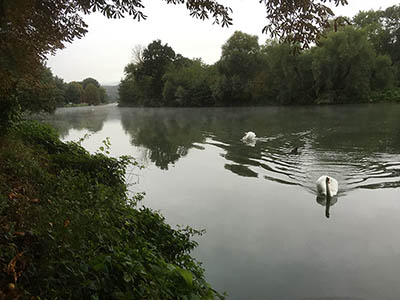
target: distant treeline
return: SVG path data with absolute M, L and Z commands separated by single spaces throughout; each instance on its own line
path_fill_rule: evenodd
M 36 85 L 32 86 L 32 84 L 20 81 L 18 88 L 18 94 L 20 105 L 26 110 L 34 112 L 41 111 L 52 111 L 57 107 L 82 104 L 96 105 L 109 102 L 109 98 L 106 92 L 106 89 L 102 87 L 96 79 L 92 78 L 87 78 L 80 82 L 74 81 L 66 84 L 63 79 L 53 75 L 49 67 L 43 66 L 40 72 L 40 77 Z
M 351 103 L 385 101 L 400 101 L 400 4 L 383 10 L 360 12 L 351 20 L 341 17 L 331 21 L 331 26 L 320 40 L 318 45 L 297 54 L 296 47 L 270 40 L 259 46 L 258 37 L 236 31 L 222 47 L 221 59 L 213 65 L 206 65 L 199 59 L 189 59 L 175 53 L 174 49 L 158 40 L 154 41 L 145 48 L 138 47 L 134 49 L 134 60 L 125 67 L 125 77 L 121 82 L 119 88 L 120 106 L 233 106 L 279 104 L 287 105 L 294 104 Z
M 76 104 L 85 103 L 91 105 L 97 105 L 103 103 L 108 103 L 108 97 L 105 88 L 101 86 L 97 80 L 93 78 L 87 78 L 80 82 L 70 82 L 64 86 L 65 91 L 64 96 L 64 104 Z

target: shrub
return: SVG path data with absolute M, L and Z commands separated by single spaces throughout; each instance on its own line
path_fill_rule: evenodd
M 400 88 L 393 88 L 391 89 L 387 89 L 380 91 L 373 92 L 371 98 L 371 102 L 399 102 L 400 104 Z
M 60 141 L 56 132 L 47 126 L 32 122 L 19 123 L 0 143 L 0 187 L 1 191 L 0 202 L 0 298 L 11 292 L 28 299 L 32 297 L 39 299 L 213 299 L 222 297 L 209 286 L 204 278 L 204 271 L 196 260 L 189 253 L 196 245 L 190 236 L 203 233 L 190 228 L 174 229 L 168 225 L 160 214 L 148 208 L 136 206 L 136 199 L 128 199 L 125 178 L 125 169 L 132 159 L 127 157 L 109 158 L 102 154 L 90 154 L 76 143 L 64 143 Z

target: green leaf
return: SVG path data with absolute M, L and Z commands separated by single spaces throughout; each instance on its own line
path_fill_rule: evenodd
M 167 268 L 170 272 L 174 272 L 175 271 L 177 267 L 174 265 L 169 263 L 167 264 Z
M 123 278 L 126 283 L 133 282 L 133 278 L 132 278 L 131 274 L 130 274 L 126 272 L 124 272 L 123 277 Z
M 193 284 L 193 277 L 192 273 L 186 270 L 181 268 L 178 268 L 176 269 L 178 272 L 183 278 L 187 284 L 188 286 L 192 286 Z
M 192 293 L 190 296 L 190 300 L 201 300 L 201 298 L 197 295 Z
M 96 271 L 100 271 L 104 269 L 105 268 L 105 264 L 104 263 L 100 263 L 95 265 L 94 264 L 93 269 Z

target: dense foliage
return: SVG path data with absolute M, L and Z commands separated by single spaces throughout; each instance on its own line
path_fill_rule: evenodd
M 43 65 L 39 76 L 36 80 L 36 84 L 32 85 L 30 82 L 20 81 L 17 86 L 17 95 L 19 104 L 23 109 L 24 111 L 35 112 L 45 111 L 46 112 L 53 112 L 55 108 L 72 104 L 83 104 L 96 105 L 108 102 L 108 97 L 104 88 L 100 85 L 96 79 L 88 77 L 81 82 L 74 81 L 67 84 L 63 79 L 53 75 L 50 69 L 44 66 Z
M 147 106 L 245 106 L 243 105 L 346 103 L 373 102 L 382 100 L 399 101 L 400 81 L 400 4 L 381 11 L 360 12 L 352 21 L 353 25 L 340 26 L 340 22 L 333 20 L 334 26 L 325 32 L 318 45 L 293 56 L 296 46 L 269 40 L 263 45 L 259 45 L 257 37 L 240 32 L 235 32 L 222 47 L 222 56 L 214 65 L 209 66 L 196 59 L 191 60 L 175 53 L 167 44 L 162 45 L 161 41 L 154 41 L 144 50 L 143 55 L 125 67 L 126 77 L 120 82 L 120 105 Z M 144 55 L 155 52 L 151 57 Z
M 329 2 L 333 2 L 336 6 L 340 5 L 346 5 L 348 0 L 323 0 L 319 1 L 305 0 L 296 0 L 292 1 L 282 0 L 259 0 L 266 5 L 267 19 L 270 20 L 269 24 L 264 27 L 263 32 L 267 32 L 271 33 L 272 37 L 279 37 L 280 40 L 290 44 L 300 44 L 304 48 L 308 48 L 311 43 L 318 41 L 322 34 L 321 29 L 330 27 L 329 19 L 334 15 L 333 11 L 323 3 Z
M 11 130 L 0 144 L 0 221 L 0 298 L 20 295 L 28 299 L 105 299 L 213 299 L 218 296 L 204 280 L 202 267 L 188 254 L 197 244 L 189 238 L 199 232 L 190 228 L 175 230 L 165 223 L 161 215 L 147 208 L 135 206 L 140 196 L 128 200 L 124 181 L 126 165 L 133 161 L 126 157 L 116 159 L 107 157 L 100 151 L 92 156 L 76 143 L 63 143 L 50 127 L 29 122 L 20 124 Z

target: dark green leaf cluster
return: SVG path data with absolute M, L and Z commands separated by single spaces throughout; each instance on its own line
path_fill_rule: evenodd
M 394 75 L 397 81 L 400 81 L 400 5 L 395 5 L 383 10 L 371 11 L 360 11 L 353 19 L 354 25 L 367 33 L 368 40 L 372 42 L 377 53 L 383 56 L 390 56 L 391 64 L 394 69 Z
M 144 207 L 138 208 L 134 206 L 137 199 L 127 199 L 127 188 L 124 182 L 126 166 L 134 161 L 129 157 L 111 158 L 99 153 L 92 155 L 75 143 L 62 143 L 52 128 L 32 122 L 24 122 L 13 128 L 0 145 L 0 191 L 0 248 L 0 297 L 7 297 L 13 283 L 13 292 L 25 298 L 56 299 L 213 299 L 221 297 L 205 282 L 202 266 L 190 256 L 190 251 L 197 245 L 190 236 L 203 233 L 189 228 L 176 230 L 167 224 L 159 213 Z
M 342 5 L 347 5 L 347 0 L 322 0 L 318 1 L 312 0 L 296 0 L 292 1 L 280 0 L 258 0 L 266 5 L 267 19 L 271 22 L 263 28 L 263 32 L 270 33 L 273 38 L 279 38 L 280 41 L 291 44 L 298 45 L 303 48 L 308 48 L 311 44 L 320 39 L 322 31 L 326 28 L 330 27 L 329 19 L 334 16 L 333 11 L 324 4 L 327 2 L 334 2 L 335 6 Z
M 53 75 L 51 71 L 48 67 L 43 66 L 34 85 L 30 81 L 20 80 L 17 86 L 16 100 L 22 111 L 34 112 L 38 112 L 42 111 L 47 112 L 53 112 L 56 108 L 64 103 L 66 89 L 63 79 Z
M 61 78 L 54 76 L 49 68 L 43 65 L 40 65 L 37 70 L 37 77 L 34 84 L 25 78 L 20 78 L 15 84 L 15 89 L 13 94 L 3 98 L 0 94 L 0 128 L 3 128 L 2 133 L 9 122 L 17 121 L 21 115 L 21 111 L 30 112 L 51 112 L 64 103 L 65 91 L 65 83 Z

